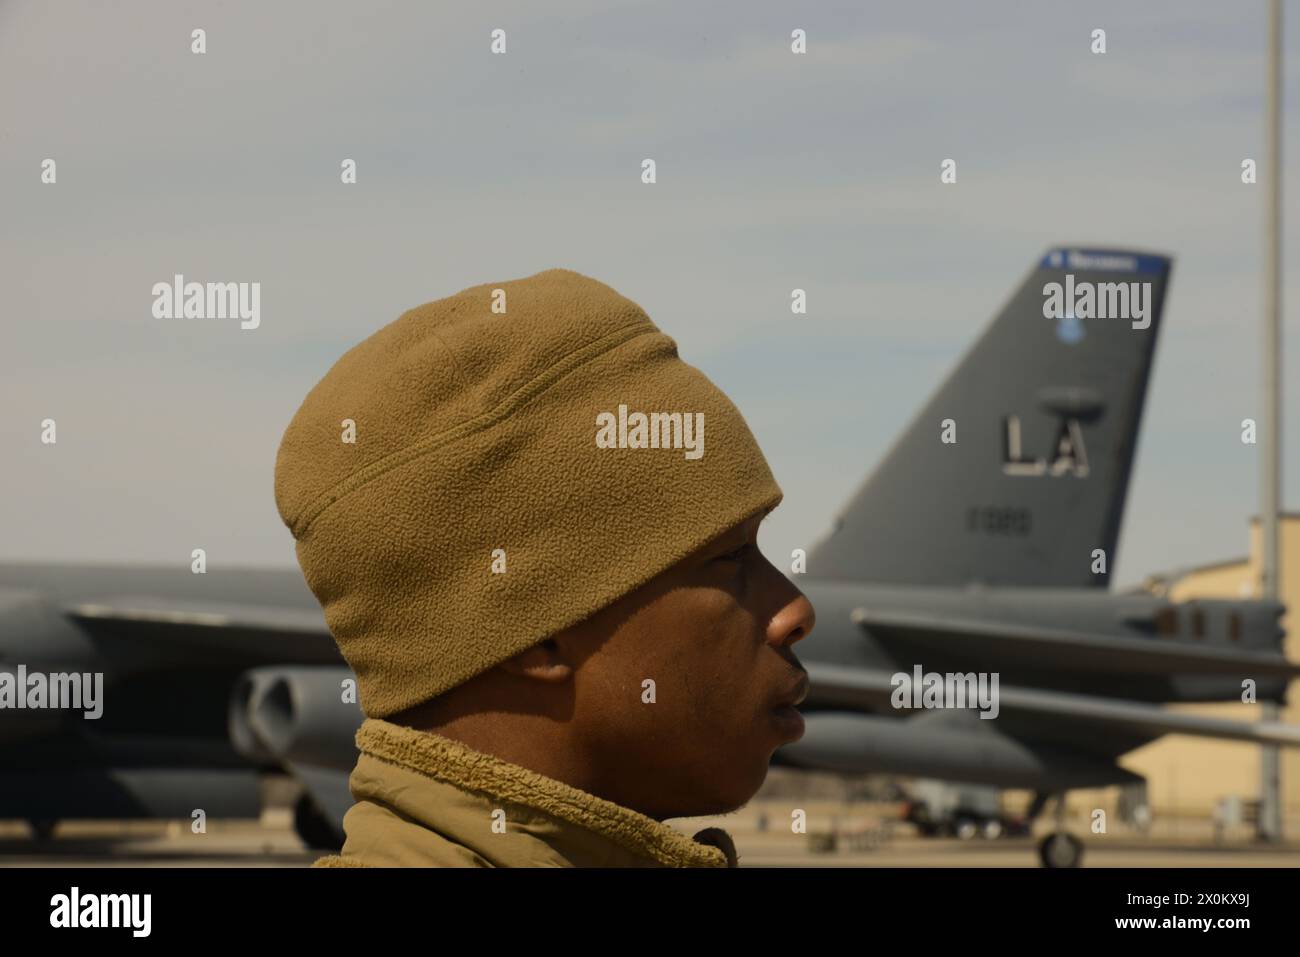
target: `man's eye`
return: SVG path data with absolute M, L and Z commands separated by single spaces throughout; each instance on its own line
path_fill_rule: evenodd
M 742 561 L 751 546 L 748 542 L 733 551 L 717 556 L 717 559 L 723 561 Z

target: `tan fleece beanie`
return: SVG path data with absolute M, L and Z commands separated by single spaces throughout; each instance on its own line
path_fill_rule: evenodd
M 347 352 L 309 393 L 283 436 L 276 463 L 275 488 L 278 511 L 295 538 L 298 560 L 343 655 L 358 677 L 361 710 L 381 719 L 442 693 L 592 614 L 648 581 L 737 523 L 778 503 L 782 494 L 743 418 L 723 393 L 677 355 L 675 341 L 660 332 L 640 307 L 600 282 L 572 271 L 554 268 L 523 279 L 479 285 L 408 311 Z

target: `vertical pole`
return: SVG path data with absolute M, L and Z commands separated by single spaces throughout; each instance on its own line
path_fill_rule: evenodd
M 1272 601 L 1279 601 L 1279 541 L 1278 518 L 1281 462 L 1280 449 L 1280 369 L 1281 357 L 1280 324 L 1281 160 L 1282 35 L 1281 0 L 1269 0 L 1265 127 L 1265 210 L 1263 315 L 1263 382 L 1260 533 L 1262 549 L 1261 598 Z M 1282 826 L 1279 747 L 1272 745 L 1261 748 L 1260 802 L 1257 835 L 1260 840 L 1274 842 L 1282 839 Z M 1262 712 L 1264 721 L 1277 721 L 1280 706 L 1267 701 Z

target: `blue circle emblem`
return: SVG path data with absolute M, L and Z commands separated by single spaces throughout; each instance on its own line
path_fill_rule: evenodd
M 1057 338 L 1068 345 L 1075 345 L 1084 338 L 1084 330 L 1082 321 L 1071 312 L 1068 312 L 1058 320 L 1056 327 Z

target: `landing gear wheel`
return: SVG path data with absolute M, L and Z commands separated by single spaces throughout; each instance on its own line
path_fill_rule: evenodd
M 45 842 L 52 839 L 55 830 L 59 822 L 54 819 L 31 819 L 27 822 L 36 840 L 40 842 Z
M 978 833 L 978 826 L 975 821 L 967 817 L 959 817 L 954 822 L 953 828 L 955 836 L 962 841 L 973 839 Z
M 984 821 L 981 827 L 981 836 L 987 840 L 995 840 L 1003 834 L 1003 826 L 1000 820 L 994 819 L 989 819 Z
M 343 847 L 343 836 L 336 831 L 334 826 L 305 793 L 299 797 L 294 810 L 294 829 L 297 835 L 309 849 L 338 852 Z
M 1071 868 L 1080 866 L 1083 854 L 1083 846 L 1081 840 L 1068 833 L 1059 831 L 1048 834 L 1039 844 L 1039 855 L 1043 866 L 1049 868 Z

